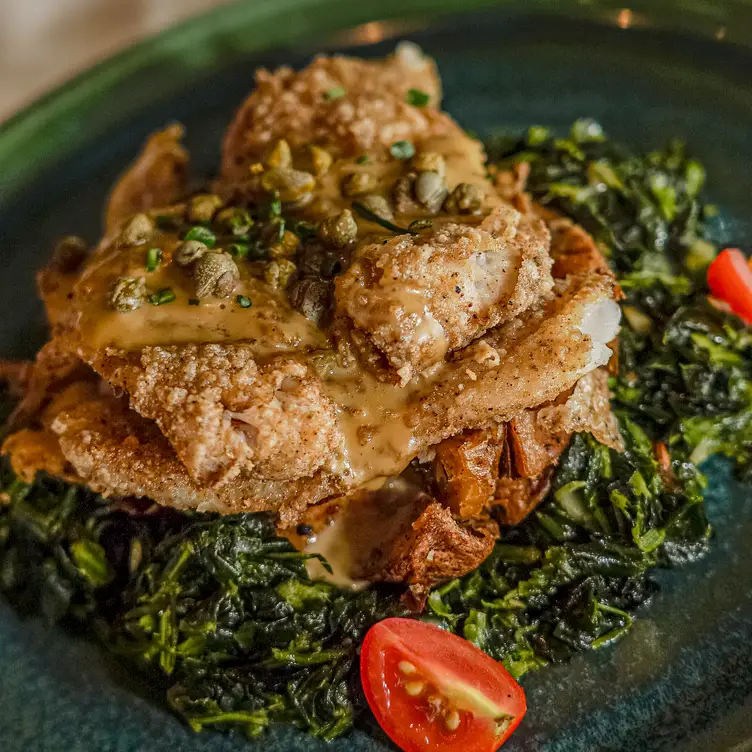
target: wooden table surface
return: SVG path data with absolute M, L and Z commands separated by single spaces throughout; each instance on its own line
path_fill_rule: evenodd
M 190 16 L 229 0 L 0 0 L 0 122 L 5 119 L 52 87 L 143 37 L 160 31 Z

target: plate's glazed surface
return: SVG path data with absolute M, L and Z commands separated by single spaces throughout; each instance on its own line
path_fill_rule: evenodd
M 685 138 L 708 166 L 711 196 L 725 209 L 718 230 L 720 239 L 752 244 L 752 224 L 745 223 L 752 198 L 752 50 L 715 37 L 744 41 L 749 15 L 698 2 L 685 15 L 671 2 L 675 16 L 633 11 L 627 15 L 605 2 L 520 5 L 435 19 L 435 13 L 467 7 L 458 0 L 344 3 L 337 0 L 263 0 L 221 10 L 119 56 L 0 128 L 0 252 L 4 267 L 0 280 L 0 351 L 3 357 L 30 357 L 42 339 L 44 326 L 32 278 L 55 236 L 73 231 L 95 240 L 105 191 L 148 133 L 174 119 L 185 123 L 197 173 L 208 175 L 217 161 L 221 131 L 252 84 L 253 70 L 260 65 L 304 64 L 312 53 L 349 47 L 358 54 L 383 55 L 400 36 L 415 39 L 438 60 L 444 78 L 446 108 L 467 127 L 484 134 L 496 126 L 522 127 L 534 122 L 562 127 L 583 114 L 599 119 L 613 137 L 640 146 L 658 144 L 671 134 Z M 726 466 L 717 462 L 710 469 L 709 516 L 716 532 L 710 557 L 683 569 L 658 575 L 663 589 L 643 611 L 632 633 L 615 646 L 524 678 L 530 712 L 505 750 L 752 750 L 752 499 L 749 489 L 732 483 Z M 361 730 L 328 746 L 289 729 L 277 729 L 256 742 L 213 734 L 195 735 L 166 712 L 137 679 L 106 660 L 91 643 L 33 620 L 24 620 L 0 602 L 0 749 L 10 752 L 131 752 L 162 749 L 220 752 L 233 750 L 367 752 L 391 749 L 380 735 Z M 339 28 L 400 13 L 407 18 L 336 33 Z

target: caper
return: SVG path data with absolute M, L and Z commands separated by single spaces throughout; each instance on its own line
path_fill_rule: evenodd
M 444 157 L 437 152 L 426 151 L 420 152 L 414 156 L 411 163 L 413 168 L 418 172 L 430 171 L 438 173 L 444 179 L 446 170 L 446 165 Z
M 317 176 L 321 176 L 327 172 L 331 166 L 333 158 L 328 151 L 320 147 L 313 145 L 309 146 L 314 171 Z
M 127 246 L 131 246 L 143 244 L 149 239 L 154 229 L 154 225 L 152 221 L 146 214 L 141 213 L 135 215 L 128 220 L 122 229 L 120 237 L 120 244 Z
M 179 266 L 186 267 L 191 265 L 209 251 L 208 246 L 202 242 L 195 240 L 189 240 L 181 243 L 176 249 L 171 259 Z
M 262 185 L 266 191 L 278 193 L 280 199 L 286 202 L 295 201 L 314 190 L 315 184 L 315 177 L 307 172 L 286 168 L 273 168 L 266 171 L 261 178 Z
M 269 168 L 282 168 L 286 169 L 292 167 L 292 156 L 289 144 L 285 139 L 279 139 L 267 157 L 266 164 Z
M 144 302 L 146 295 L 145 277 L 120 277 L 115 283 L 110 294 L 109 302 L 114 309 L 120 312 L 126 312 L 134 310 L 140 307 Z
M 477 184 L 463 183 L 459 183 L 447 199 L 444 205 L 444 209 L 447 213 L 454 214 L 466 214 L 478 212 L 481 208 L 484 195 L 482 190 Z
M 437 172 L 429 171 L 418 173 L 415 183 L 415 193 L 416 197 L 420 203 L 433 213 L 438 212 L 447 196 L 448 192 L 445 185 L 444 180 Z
M 271 286 L 278 289 L 282 289 L 286 287 L 291 277 L 296 270 L 295 264 L 291 261 L 287 259 L 282 259 L 273 261 L 266 265 L 264 272 L 264 280 Z
M 211 296 L 218 297 L 229 297 L 235 289 L 239 278 L 239 270 L 233 259 L 225 253 L 209 252 L 200 257 L 195 266 L 194 273 L 196 288 L 196 297 L 203 298 Z
M 56 271 L 63 274 L 67 274 L 76 271 L 81 265 L 88 254 L 88 245 L 85 240 L 77 236 L 67 236 L 60 239 L 56 245 L 53 251 L 49 266 Z
M 381 196 L 372 194 L 363 197 L 360 201 L 361 204 L 367 208 L 367 209 L 383 219 L 391 221 L 394 217 L 392 209 L 388 200 Z
M 292 306 L 303 314 L 308 319 L 318 324 L 323 319 L 329 308 L 331 289 L 331 284 L 318 278 L 309 276 L 298 279 L 292 286 L 289 292 L 289 296 Z
M 341 249 L 352 243 L 357 239 L 358 227 L 352 213 L 349 209 L 345 209 L 339 214 L 329 217 L 322 222 L 319 228 L 319 236 L 324 243 L 334 248 Z
M 254 221 L 247 210 L 237 207 L 228 207 L 218 213 L 215 220 L 218 224 L 227 229 L 234 235 L 239 236 L 247 234 L 250 229 L 253 225 Z
M 218 210 L 222 207 L 224 202 L 220 196 L 213 194 L 201 194 L 192 198 L 189 213 L 190 220 L 194 222 L 210 222 Z
M 284 230 L 281 239 L 269 246 L 269 252 L 272 258 L 281 258 L 293 255 L 296 251 L 300 243 L 300 238 L 294 233 L 288 230 Z
M 357 172 L 349 175 L 344 179 L 342 189 L 344 194 L 348 196 L 361 196 L 373 192 L 377 187 L 377 181 L 375 177 L 369 173 L 363 172 Z
M 400 213 L 407 214 L 416 212 L 420 208 L 414 198 L 414 194 L 413 190 L 416 177 L 415 173 L 411 172 L 404 175 L 397 179 L 392 188 L 392 198 L 396 211 Z

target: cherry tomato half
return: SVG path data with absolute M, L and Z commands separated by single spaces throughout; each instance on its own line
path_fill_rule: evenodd
M 707 272 L 708 285 L 713 296 L 727 303 L 733 312 L 748 324 L 752 324 L 752 272 L 743 253 L 738 249 L 730 248 L 722 251 L 710 265 Z
M 495 752 L 520 723 L 526 711 L 524 691 L 502 666 L 466 640 L 428 624 L 411 619 L 389 618 L 372 626 L 363 643 L 361 657 L 361 676 L 366 698 L 378 722 L 391 739 L 405 752 L 424 752 L 428 750 L 445 750 L 449 752 Z

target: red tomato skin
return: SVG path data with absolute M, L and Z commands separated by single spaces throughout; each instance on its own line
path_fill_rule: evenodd
M 495 752 L 519 725 L 526 711 L 524 691 L 502 666 L 466 640 L 431 625 L 411 619 L 392 618 L 380 622 L 370 629 L 363 642 L 361 657 L 361 677 L 367 701 L 383 730 L 405 752 Z M 514 719 L 503 736 L 497 737 L 492 721 L 463 712 L 459 727 L 449 732 L 440 717 L 431 722 L 420 700 L 408 696 L 399 681 L 405 678 L 397 668 L 403 659 L 413 663 L 421 673 L 421 667 L 444 669 L 449 668 L 455 677 L 480 690 L 496 704 L 504 708 Z
M 743 253 L 739 249 L 729 248 L 722 251 L 710 265 L 707 272 L 707 282 L 713 296 L 726 302 L 735 314 L 741 318 L 748 324 L 752 324 L 752 272 Z

